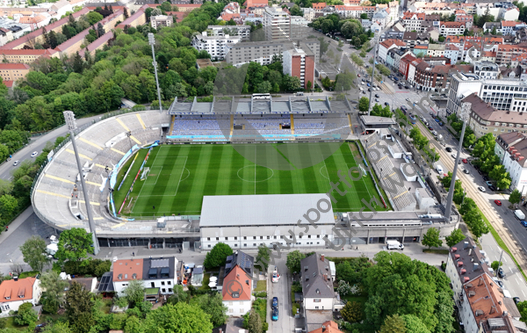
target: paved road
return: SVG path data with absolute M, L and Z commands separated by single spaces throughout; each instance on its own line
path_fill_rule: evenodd
M 269 281 L 267 317 L 267 321 L 269 324 L 269 332 L 294 332 L 294 318 L 292 314 L 291 285 L 291 277 L 285 265 L 286 261 L 282 259 L 275 263 L 281 276 L 281 277 L 277 283 L 271 283 L 271 273 L 268 276 Z M 279 321 L 272 321 L 271 315 L 272 311 L 271 305 L 273 297 L 277 297 L 279 301 Z M 270 266 L 270 272 L 274 269 Z
M 478 186 L 484 186 L 484 182 L 481 176 L 468 164 L 461 163 L 460 167 L 469 169 L 470 174 L 465 174 L 458 167 L 458 176 L 462 183 L 468 197 L 472 198 L 485 216 L 494 227 L 518 262 L 524 267 L 525 260 L 523 254 L 527 245 L 527 240 L 525 228 L 520 227 L 518 220 L 513 216 L 512 212 L 506 208 L 508 204 L 498 207 L 494 202 L 495 198 L 504 201 L 503 196 L 488 190 L 484 194 L 477 189 Z M 509 289 L 514 296 L 518 296 L 523 300 L 527 299 L 524 289 L 526 289 L 527 285 L 521 274 L 511 258 L 504 257 L 504 268 L 507 275 L 504 280 L 507 289 Z M 440 155 L 440 162 L 447 171 L 453 171 L 455 161 L 445 149 L 435 141 L 433 137 L 425 127 L 420 122 L 416 122 L 422 133 L 437 147 L 436 150 Z M 490 233 L 483 244 L 483 248 L 487 253 L 491 261 L 498 260 L 501 252 L 500 248 L 489 241 Z M 468 154 L 462 153 L 460 158 L 467 158 Z M 423 110 L 420 115 L 425 115 Z M 431 173 L 436 177 L 437 173 Z
M 28 145 L 13 155 L 12 159 L 0 165 L 0 179 L 10 180 L 12 177 L 12 172 L 20 166 L 14 167 L 13 162 L 18 160 L 21 164 L 24 161 L 33 159 L 31 157 L 32 152 L 36 151 L 40 154 L 48 141 L 54 143 L 57 137 L 61 136 L 65 136 L 68 132 L 66 126 L 64 125 L 44 135 L 37 137 L 32 138 Z M 99 118 L 101 116 L 96 116 L 88 118 L 84 118 L 77 120 L 77 126 L 82 126 L 94 120 Z

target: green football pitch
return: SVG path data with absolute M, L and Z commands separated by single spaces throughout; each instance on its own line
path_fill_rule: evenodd
M 145 165 L 150 168 L 146 179 L 142 180 L 138 177 L 130 196 L 124 206 L 121 215 L 135 218 L 168 215 L 200 215 L 204 195 L 220 195 L 289 194 L 314 193 L 327 193 L 331 188 L 330 181 L 335 183 L 340 182 L 336 171 L 341 170 L 345 174 L 361 160 L 355 143 L 343 143 L 335 153 L 313 166 L 301 169 L 285 170 L 274 170 L 257 165 L 242 156 L 230 144 L 214 145 L 164 145 L 153 149 Z M 336 191 L 332 192 L 337 202 L 332 205 L 335 212 L 358 211 L 363 207 L 362 197 L 369 203 L 372 197 L 380 198 L 372 182 L 371 176 L 367 175 L 356 181 L 348 180 L 352 185 L 350 189 L 341 183 L 339 190 L 347 190 L 347 194 L 340 196 Z M 114 192 L 114 201 L 118 212 L 148 151 L 146 148 L 138 151 L 136 160 L 128 176 L 120 190 Z M 120 184 L 133 159 L 132 157 L 120 170 L 116 184 Z M 289 144 L 288 149 L 299 149 L 300 144 Z M 317 154 L 317 150 L 309 148 L 310 154 Z M 375 207 L 383 211 L 385 207 Z

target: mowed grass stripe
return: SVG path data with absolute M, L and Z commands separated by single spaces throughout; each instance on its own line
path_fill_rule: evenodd
M 292 193 L 307 193 L 305 183 L 306 181 L 303 175 L 302 169 L 295 169 L 290 171 L 290 177 L 292 181 Z M 300 152 L 305 153 L 301 150 L 295 148 L 297 147 L 293 144 L 286 144 L 286 148 L 284 149 L 286 156 L 290 156 L 290 161 L 300 160 Z
M 186 212 L 188 204 L 193 202 L 194 200 L 198 200 L 201 202 L 202 197 L 194 198 L 190 198 L 190 192 L 199 167 L 198 162 L 200 153 L 200 149 L 195 149 L 199 147 L 196 147 L 183 146 L 175 148 L 180 156 L 187 156 L 185 167 L 189 172 L 185 171 L 183 178 L 188 174 L 188 177 L 180 182 L 177 191 L 177 195 L 172 200 L 172 214 L 198 214 L 199 213 Z M 201 207 L 201 203 L 196 203 L 195 207 Z
M 215 195 L 228 195 L 231 184 L 232 176 L 231 178 L 232 161 L 232 157 L 235 152 L 231 145 L 222 145 L 216 148 L 221 150 L 221 154 L 220 163 L 218 167 L 218 176 L 216 184 Z
M 211 150 L 210 155 L 210 161 L 207 174 L 206 179 L 204 186 L 204 195 L 217 195 L 217 185 L 220 169 L 223 167 L 221 158 L 223 149 L 224 148 L 218 145 L 214 145 Z
M 354 186 L 353 182 L 349 179 L 347 179 L 348 183 L 352 185 L 351 190 L 344 182 L 339 180 L 338 173 L 339 171 L 346 176 L 348 168 L 344 159 L 341 154 L 334 154 L 326 159 L 325 163 L 328 169 L 328 174 L 331 181 L 336 184 L 340 183 L 338 188 L 341 192 L 346 192 L 346 195 L 340 195 L 337 189 L 331 192 L 337 203 L 333 202 L 334 210 L 339 210 L 343 208 L 347 208 L 352 207 L 353 209 L 357 205 L 357 201 L 360 201 L 353 188 Z
M 207 174 L 210 170 L 209 166 L 211 162 L 211 158 L 213 147 L 212 145 L 200 145 L 199 153 L 199 157 L 197 160 L 197 164 L 194 178 L 190 189 L 186 206 L 184 211 L 200 211 L 207 178 Z
M 131 195 L 134 199 L 132 206 L 131 213 L 135 213 L 134 214 L 143 212 L 146 204 L 147 204 L 145 198 L 149 198 L 152 193 L 153 187 L 148 188 L 148 186 L 144 189 L 145 185 L 148 181 L 155 182 L 155 180 L 148 180 L 152 177 L 147 176 L 145 180 L 141 180 L 141 175 L 147 167 L 153 167 L 158 155 L 162 155 L 162 149 L 153 149 L 150 154 L 148 159 L 143 167 L 136 181 Z M 140 161 L 138 171 L 144 160 L 144 159 Z M 143 190 L 145 189 L 146 191 L 145 195 L 143 195 Z M 133 177 L 134 179 L 137 174 L 137 170 Z M 162 163 L 158 166 L 162 167 Z M 152 212 L 154 210 L 149 210 Z

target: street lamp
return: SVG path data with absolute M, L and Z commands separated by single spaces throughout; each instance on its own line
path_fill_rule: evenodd
M 378 39 L 375 44 L 375 49 L 373 55 L 372 74 L 371 73 L 370 84 L 370 94 L 368 111 L 368 115 L 369 117 L 371 112 L 372 106 L 372 102 L 373 86 L 375 71 L 377 54 L 379 42 L 380 41 L 381 31 L 378 31 Z
M 82 167 L 79 156 L 77 147 L 76 145 L 74 129 L 76 129 L 75 114 L 71 111 L 65 111 L 63 112 L 66 124 L 70 132 L 71 141 L 73 146 L 78 169 L 85 203 L 87 212 L 89 225 L 92 236 L 93 245 L 94 249 L 94 254 L 97 255 L 100 249 L 98 241 L 96 234 L 96 229 L 93 218 L 90 200 L 87 192 L 83 172 Z
M 156 81 L 158 98 L 159 104 L 159 109 L 161 113 L 162 111 L 162 107 L 160 91 L 158 79 L 157 66 L 157 62 L 155 56 L 155 52 L 154 48 L 155 42 L 155 38 L 153 33 L 148 33 L 148 37 L 149 45 L 151 45 L 152 51 L 153 61 L 153 65 L 155 73 L 155 77 Z
M 127 131 L 129 132 L 126 132 L 126 136 L 128 137 L 131 148 L 132 148 L 132 144 L 131 139 L 130 140 L 132 133 L 131 135 L 131 131 Z

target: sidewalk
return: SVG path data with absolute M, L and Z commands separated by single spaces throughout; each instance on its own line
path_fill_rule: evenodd
M 0 244 L 1 244 L 9 237 L 10 233 L 14 232 L 17 228 L 33 214 L 33 210 L 31 205 L 19 215 L 14 221 L 9 224 L 9 229 L 8 231 L 2 230 L 0 234 Z

